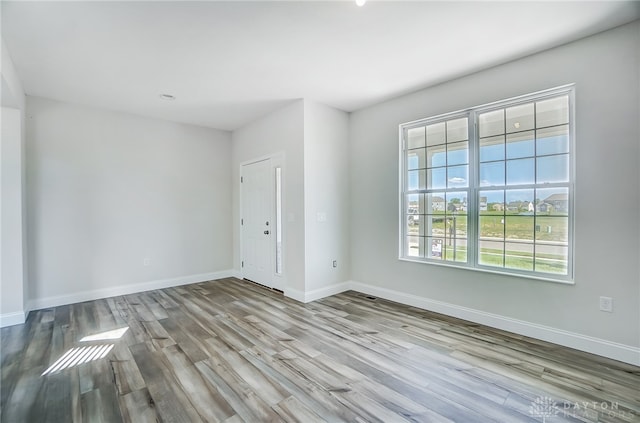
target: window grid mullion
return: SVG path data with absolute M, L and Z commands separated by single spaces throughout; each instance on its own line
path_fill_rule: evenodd
M 505 209 L 506 207 L 506 187 L 503 191 L 502 208 L 502 267 L 505 268 L 506 266 L 506 215 Z M 506 107 L 502 109 L 503 119 L 503 130 L 505 145 L 505 162 L 505 186 L 507 183 L 507 177 L 508 179 L 507 168 L 508 159 L 507 152 L 507 130 Z
M 538 176 L 537 172 L 538 170 L 537 141 L 538 137 L 537 116 L 537 102 L 533 102 L 534 110 L 533 119 L 534 117 L 534 155 L 535 159 L 534 166 L 534 182 L 536 183 L 536 187 L 534 189 L 534 203 L 537 196 L 538 189 L 537 184 L 538 180 Z M 533 244 L 533 255 L 532 259 L 533 265 L 533 271 L 535 272 L 538 265 L 536 255 L 538 236 L 535 229 L 537 227 L 538 219 L 538 215 L 534 208 L 534 221 Z
M 477 264 L 477 256 L 478 224 L 477 220 L 478 212 L 478 197 L 479 163 L 479 139 L 477 117 L 477 113 L 474 111 L 469 113 L 468 117 L 469 121 L 469 131 L 468 135 L 469 141 L 469 187 L 467 217 L 467 263 L 475 267 Z

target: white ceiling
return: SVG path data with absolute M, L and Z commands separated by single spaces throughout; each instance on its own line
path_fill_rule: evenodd
M 352 1 L 249 2 L 241 1 L 217 2 L 14 2 L 2 0 L 2 34 L 27 94 L 226 130 L 233 130 L 295 99 L 308 98 L 350 112 L 393 97 L 593 34 L 640 18 L 640 2 L 430 2 L 370 1 L 361 9 Z M 161 93 L 174 94 L 177 100 L 170 102 L 159 99 Z

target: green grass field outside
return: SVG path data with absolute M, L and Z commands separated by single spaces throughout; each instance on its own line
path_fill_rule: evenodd
M 507 240 L 516 240 L 547 241 L 568 243 L 568 217 L 560 215 L 540 215 L 502 214 L 488 213 L 480 215 L 479 221 L 480 227 L 480 237 L 487 238 L 503 238 Z M 423 224 L 428 228 L 427 222 L 431 222 L 431 232 L 425 235 L 450 235 L 455 216 L 441 214 L 423 215 Z M 466 214 L 455 215 L 456 237 L 467 237 L 468 218 Z M 408 225 L 408 235 L 419 235 L 419 224 L 415 222 Z

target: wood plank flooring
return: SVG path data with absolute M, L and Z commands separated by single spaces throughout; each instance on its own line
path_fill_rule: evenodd
M 234 278 L 209 282 L 105 299 L 32 312 L 25 324 L 1 329 L 1 422 L 10 422 L 332 422 L 640 422 L 640 368 L 517 335 L 352 292 L 345 293 L 304 305 L 254 284 Z M 122 338 L 80 342 L 80 338 L 128 326 Z M 82 347 L 89 352 L 50 369 L 66 352 L 69 358 Z

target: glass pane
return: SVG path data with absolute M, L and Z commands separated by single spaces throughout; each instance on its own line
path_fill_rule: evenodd
M 421 148 L 420 149 L 408 150 L 407 155 L 407 169 L 410 170 L 424 168 L 426 167 L 425 156 L 425 149 Z
M 446 168 L 437 168 L 433 169 L 427 169 L 428 176 L 427 185 L 429 189 L 442 189 L 446 188 Z
M 537 216 L 535 223 L 536 239 L 538 241 L 568 244 L 568 217 Z
M 505 238 L 511 240 L 525 240 L 534 242 L 534 216 L 515 216 L 507 215 L 505 218 Z
M 424 257 L 424 237 L 414 236 L 407 236 L 407 242 L 406 246 L 407 256 L 412 257 Z
M 536 165 L 537 163 L 537 182 L 542 183 L 569 182 L 569 154 L 561 154 L 563 155 L 546 156 L 537 158 Z
M 446 142 L 445 131 L 446 130 L 445 126 L 445 122 L 441 122 L 426 126 L 428 127 L 426 128 L 427 138 L 427 146 L 431 146 L 436 145 L 443 144 Z
M 488 208 L 487 203 L 487 197 L 485 196 L 480 196 L 479 199 L 479 211 L 482 212 L 487 212 Z
M 424 215 L 412 214 L 407 215 L 407 221 L 406 234 L 412 236 L 424 236 Z
M 494 111 L 485 113 L 479 115 L 478 119 L 479 123 L 479 134 L 481 138 L 497 135 L 504 134 L 505 132 L 504 123 L 505 125 L 504 116 L 504 109 Z
M 407 189 L 410 191 L 422 189 L 425 189 L 426 185 L 426 170 L 416 170 L 414 171 L 408 171 L 407 184 Z
M 424 214 L 424 194 L 410 194 L 406 196 L 407 204 L 406 202 L 406 208 L 407 214 Z
M 535 211 L 534 193 L 534 189 L 526 189 L 522 190 L 506 190 L 506 210 L 507 214 L 529 215 L 533 215 Z
M 563 246 L 551 245 L 544 245 L 536 244 L 535 251 L 535 271 L 542 272 L 566 275 L 568 266 L 568 248 Z
M 468 164 L 463 166 L 448 167 L 448 173 L 447 186 L 450 188 L 459 188 L 468 187 Z
M 468 119 L 465 117 L 460 119 L 451 120 L 446 122 L 447 132 L 447 143 L 451 143 L 461 141 L 468 140 Z
M 467 215 L 463 214 L 454 214 L 453 218 L 455 219 L 454 222 L 455 234 L 457 238 L 466 238 L 468 233 L 468 219 Z
M 446 197 L 447 203 L 446 210 L 448 214 L 466 212 L 467 202 L 467 192 L 447 192 Z
M 426 167 L 437 167 L 446 166 L 446 145 L 442 144 L 444 145 L 440 145 L 432 147 L 427 147 L 427 154 L 426 163 L 427 161 Z
M 468 142 L 464 141 L 451 144 L 447 144 L 447 165 L 451 166 L 453 165 L 468 164 Z
M 486 191 L 480 191 L 479 196 L 479 210 L 481 214 L 495 214 L 496 211 L 503 212 L 503 208 L 504 202 L 504 190 L 488 190 Z
M 533 244 L 507 242 L 505 245 L 505 268 L 521 270 L 533 270 L 534 264 L 534 248 Z
M 410 215 L 412 214 L 405 216 L 405 234 L 409 236 L 418 236 L 419 234 L 419 215 Z
M 426 194 L 426 203 L 425 205 L 426 209 L 426 213 L 433 213 L 444 212 L 446 207 L 445 198 L 445 193 L 432 193 L 430 194 Z
M 480 161 L 483 162 L 489 161 L 504 160 L 505 156 L 505 138 L 502 134 L 501 136 L 485 138 L 480 140 Z
M 534 183 L 534 158 L 528 159 L 510 160 L 506 162 L 506 177 L 507 185 L 532 184 Z
M 440 215 L 429 215 L 425 216 L 425 222 L 424 235 L 427 236 L 444 237 L 445 233 L 446 219 L 443 213 Z
M 569 153 L 569 132 L 568 125 L 562 126 L 536 130 L 537 138 L 536 153 L 538 156 L 545 155 L 563 153 Z
M 467 238 L 467 216 L 463 214 L 454 214 L 449 216 L 447 220 L 448 232 L 447 236 L 451 238 Z
M 500 162 L 482 163 L 480 165 L 480 186 L 499 186 L 505 184 L 505 163 L 501 161 Z
M 534 136 L 534 131 L 529 131 L 525 132 L 507 135 L 506 144 L 506 154 L 508 159 L 526 157 L 532 157 L 535 155 Z
M 545 189 L 536 189 L 536 214 L 541 215 L 566 215 L 568 212 L 569 201 L 568 203 L 568 188 L 545 188 Z
M 454 238 L 447 240 L 444 247 L 445 251 L 445 260 L 449 261 L 462 262 L 467 262 L 467 238 Z
M 480 238 L 489 239 L 504 239 L 505 219 L 504 215 L 496 214 L 488 214 L 479 216 L 479 228 Z
M 506 109 L 506 127 L 507 133 L 529 130 L 534 129 L 534 103 L 529 103 L 527 104 L 511 107 Z
M 417 148 L 425 146 L 425 128 L 423 127 L 408 129 L 407 134 L 407 148 L 410 149 Z
M 443 259 L 444 257 L 443 252 L 444 254 L 444 239 L 438 238 L 426 237 L 427 251 L 427 257 L 434 259 Z
M 565 124 L 569 122 L 569 117 L 568 96 L 564 96 L 558 97 L 547 100 L 536 102 L 536 126 L 538 128 L 556 125 Z
M 504 267 L 504 244 L 501 242 L 481 240 L 479 243 L 480 247 L 479 256 L 479 264 L 487 266 Z

